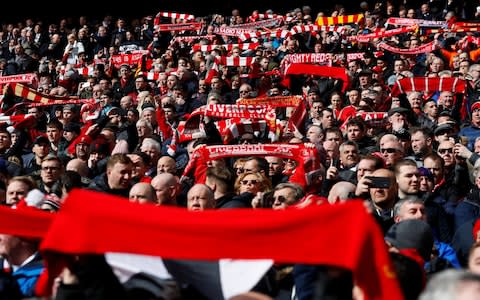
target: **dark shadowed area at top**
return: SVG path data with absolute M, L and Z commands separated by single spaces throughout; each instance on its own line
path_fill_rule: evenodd
M 205 16 L 213 14 L 230 14 L 233 8 L 239 8 L 242 15 L 249 15 L 255 8 L 262 12 L 271 9 L 281 14 L 304 5 L 309 5 L 314 11 L 323 10 L 330 13 L 335 4 L 341 4 L 345 6 L 349 12 L 356 13 L 359 9 L 359 2 L 351 0 L 328 3 L 324 1 L 306 1 L 302 0 L 294 1 L 263 0 L 257 1 L 211 0 L 194 1 L 190 0 L 159 0 L 155 1 L 149 0 L 123 1 L 98 1 L 91 0 L 69 1 L 59 1 L 36 1 L 25 3 L 15 9 L 16 2 L 10 3 L 9 6 L 13 5 L 14 9 L 4 9 L 0 10 L 0 23 L 17 21 L 25 18 L 56 20 L 63 17 L 85 15 L 91 18 L 99 18 L 109 14 L 116 16 L 133 17 L 140 17 L 146 15 L 153 15 L 161 10 L 165 10 L 173 12 L 182 12 L 191 13 L 197 16 Z

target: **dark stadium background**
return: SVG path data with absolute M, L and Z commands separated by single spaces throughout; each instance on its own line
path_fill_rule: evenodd
M 6 8 L 0 9 L 0 23 L 18 21 L 29 17 L 36 20 L 55 21 L 62 17 L 86 15 L 92 19 L 101 17 L 107 14 L 129 18 L 134 17 L 141 17 L 147 15 L 155 15 L 158 11 L 163 10 L 175 12 L 190 12 L 197 16 L 204 16 L 218 13 L 226 15 L 230 15 L 232 8 L 240 8 L 242 16 L 244 16 L 251 13 L 255 8 L 262 12 L 268 9 L 272 9 L 276 12 L 284 14 L 285 12 L 304 5 L 309 5 L 315 13 L 320 9 L 322 9 L 327 12 L 331 12 L 335 3 L 342 4 L 347 8 L 347 12 L 352 13 L 358 12 L 360 1 L 353 1 L 353 0 L 333 2 L 325 1 L 307 1 L 297 0 L 293 1 L 277 0 L 260 0 L 256 1 L 248 0 L 241 1 L 225 0 L 198 0 L 194 1 L 190 0 L 134 0 L 104 1 L 100 0 L 50 1 L 40 1 L 29 2 L 11 2 L 7 5 L 14 8 Z M 20 6 L 15 7 L 16 3 Z

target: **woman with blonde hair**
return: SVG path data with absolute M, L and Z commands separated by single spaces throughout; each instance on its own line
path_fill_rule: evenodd
M 234 186 L 234 192 L 237 194 L 241 194 L 247 192 L 249 192 L 256 196 L 260 192 L 267 192 L 272 189 L 271 182 L 266 176 L 261 173 L 257 172 L 245 172 L 240 174 L 235 181 Z

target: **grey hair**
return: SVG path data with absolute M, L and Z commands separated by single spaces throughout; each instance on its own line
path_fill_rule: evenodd
M 152 138 L 145 138 L 142 143 L 141 148 L 143 149 L 145 147 L 151 147 L 155 149 L 156 151 L 160 152 L 161 150 L 161 146 L 159 142 Z
M 286 188 L 293 190 L 295 195 L 294 196 L 297 201 L 301 199 L 304 195 L 304 192 L 301 186 L 297 184 L 289 182 L 284 182 L 286 183 L 281 183 L 276 186 L 275 185 L 274 192 L 280 190 Z
M 451 300 L 456 299 L 456 297 L 463 284 L 468 283 L 475 283 L 480 284 L 480 276 L 465 270 L 453 269 L 448 269 L 435 274 L 428 282 L 424 290 L 420 295 L 419 300 Z
M 394 215 L 394 216 L 398 216 L 400 212 L 402 206 L 407 203 L 414 204 L 424 204 L 424 201 L 421 199 L 415 196 L 413 197 L 408 197 L 400 200 L 395 203 L 393 211 Z

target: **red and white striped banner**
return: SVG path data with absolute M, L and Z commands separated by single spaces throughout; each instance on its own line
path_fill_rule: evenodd
M 216 63 L 221 65 L 230 66 L 250 66 L 254 63 L 255 59 L 255 57 L 231 57 L 222 56 L 220 57 L 216 57 L 215 60 Z
M 227 44 L 207 45 L 193 45 L 192 50 L 193 51 L 199 51 L 206 52 L 211 51 L 218 48 L 222 48 L 226 50 L 226 51 L 230 51 L 234 48 L 237 47 L 244 51 L 257 48 L 260 44 L 258 43 L 242 43 L 238 44 Z
M 174 38 L 176 42 L 185 42 L 190 43 L 200 39 L 204 39 L 213 40 L 215 37 L 215 35 L 203 35 L 201 36 L 178 36 Z
M 195 19 L 194 15 L 184 13 L 166 12 L 158 12 L 154 20 L 154 26 L 160 25 L 161 23 L 161 17 L 169 18 L 174 19 L 193 20 Z
M 403 26 L 412 26 L 417 25 L 421 27 L 446 27 L 448 22 L 444 21 L 436 21 L 419 19 L 401 18 L 395 17 L 387 18 L 386 25 Z
M 310 32 L 316 32 L 320 31 L 331 32 L 337 32 L 337 33 L 341 34 L 345 31 L 345 27 L 343 26 L 334 26 L 332 25 L 328 26 L 308 25 L 298 25 L 293 27 L 292 27 L 290 31 L 293 35 L 301 33 Z
M 271 31 L 269 36 L 272 38 L 280 38 L 282 39 L 290 37 L 292 34 L 290 30 L 278 29 L 277 30 Z
M 466 81 L 457 77 L 416 77 L 412 78 L 404 78 L 396 81 L 396 82 L 392 88 L 391 95 L 393 96 L 397 96 L 401 94 L 413 91 L 431 92 L 436 91 L 450 91 L 454 93 L 465 93 L 467 88 Z
M 351 36 L 347 37 L 347 40 L 351 41 L 355 41 L 363 43 L 365 43 L 369 42 L 374 39 L 379 38 L 383 38 L 401 34 L 408 32 L 418 30 L 418 25 L 414 25 L 412 26 L 396 28 L 391 30 L 383 30 L 381 31 L 368 34 L 359 35 L 355 36 Z
M 222 137 L 224 145 L 229 143 L 236 138 L 241 137 L 245 133 L 264 132 L 267 128 L 267 122 L 264 120 L 253 120 L 237 118 L 218 120 L 215 124 L 219 131 Z
M 404 49 L 396 47 L 391 46 L 384 42 L 380 42 L 377 46 L 378 47 L 391 52 L 399 54 L 419 54 L 424 53 L 431 52 L 435 50 L 440 47 L 433 41 L 432 42 L 425 44 L 422 45 L 418 47 L 408 49 Z
M 244 41 L 250 39 L 253 41 L 254 40 L 258 40 L 263 34 L 267 34 L 264 32 L 256 31 L 258 32 L 249 32 L 241 33 L 238 37 L 240 41 Z M 236 36 L 238 35 L 233 35 Z

